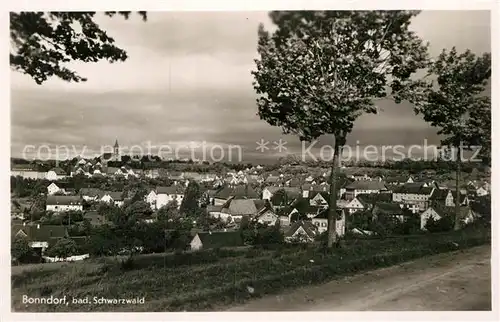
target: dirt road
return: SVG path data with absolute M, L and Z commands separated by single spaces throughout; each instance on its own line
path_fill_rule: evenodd
M 231 308 L 230 311 L 382 311 L 387 310 L 416 311 L 491 310 L 491 293 L 490 246 L 482 246 L 459 252 L 442 254 L 391 267 L 333 281 L 326 284 L 298 289 L 276 296 L 271 296 L 255 300 L 241 306 Z

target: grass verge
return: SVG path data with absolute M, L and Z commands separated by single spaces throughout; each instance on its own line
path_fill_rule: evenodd
M 392 265 L 430 255 L 457 250 L 490 243 L 490 230 L 476 227 L 457 232 L 406 238 L 372 240 L 349 243 L 343 248 L 330 250 L 319 247 L 303 247 L 267 250 L 263 249 L 215 250 L 189 254 L 139 257 L 130 265 L 125 268 L 117 262 L 107 261 L 100 263 L 96 261 L 73 263 L 49 270 L 42 268 L 12 274 L 12 308 L 16 311 L 46 312 L 97 311 L 199 311 L 214 310 L 264 295 L 278 293 L 286 289 L 325 282 L 340 277 Z M 22 302 L 23 295 L 31 297 L 67 297 L 68 305 L 26 304 Z M 102 298 L 145 298 L 145 304 L 93 304 L 93 297 Z M 89 303 L 72 303 L 72 299 L 87 299 Z M 249 287 L 254 291 L 249 293 Z

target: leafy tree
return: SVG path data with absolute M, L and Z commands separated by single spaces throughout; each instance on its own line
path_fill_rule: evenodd
M 185 195 L 180 206 L 180 212 L 185 215 L 195 217 L 200 214 L 200 204 L 201 192 L 199 184 L 195 180 L 191 180 L 188 185 L 186 189 Z
M 121 209 L 113 204 L 103 202 L 98 205 L 97 210 L 98 214 L 105 217 L 108 220 L 118 225 L 122 223 L 124 219 L 126 219 Z
M 432 233 L 437 232 L 442 232 L 449 231 L 455 228 L 455 223 L 454 225 L 455 218 L 452 217 L 454 216 L 445 216 L 439 219 L 435 219 L 433 216 L 429 217 L 424 228 L 428 231 Z
M 172 201 L 171 201 L 166 205 L 157 210 L 157 214 L 156 215 L 158 220 L 162 222 L 169 221 L 174 221 L 179 219 L 180 217 L 180 213 L 178 209 L 178 205 L 176 201 L 174 200 Z
M 94 20 L 96 12 L 10 12 L 10 37 L 11 41 L 10 64 L 11 68 L 32 77 L 37 84 L 42 84 L 50 77 L 55 76 L 69 82 L 79 82 L 88 80 L 63 65 L 72 61 L 96 62 L 104 59 L 113 62 L 127 60 L 127 52 L 115 45 L 115 40 L 102 30 Z M 128 19 L 130 12 L 105 12 L 106 15 L 111 17 L 118 14 Z M 145 21 L 147 16 L 145 12 L 139 12 Z
M 332 155 L 328 229 L 329 233 L 328 248 L 335 242 L 336 185 L 335 178 L 339 160 L 338 156 L 358 116 L 364 113 L 376 113 L 375 100 L 390 97 L 400 101 L 399 92 L 411 83 L 410 77 L 417 69 L 425 67 L 427 48 L 415 34 L 408 29 L 411 19 L 419 12 L 411 11 L 290 11 L 286 12 L 272 12 L 269 16 L 278 29 L 271 34 L 260 24 L 258 34 L 258 52 L 261 58 L 256 60 L 257 70 L 252 72 L 255 79 L 254 88 L 260 96 L 257 100 L 259 117 L 270 124 L 281 128 L 285 134 L 292 133 L 298 135 L 300 140 L 311 141 L 325 134 L 333 135 L 335 140 Z
M 284 236 L 282 232 L 280 231 L 279 226 L 269 226 L 271 227 L 267 227 L 260 229 L 257 230 L 257 234 L 255 237 L 254 244 L 266 245 L 267 244 L 279 244 L 284 242 Z
M 11 244 L 11 254 L 12 258 L 20 262 L 24 262 L 27 258 L 31 256 L 33 252 L 32 249 L 29 244 L 28 240 L 25 238 L 17 237 Z
M 152 214 L 153 212 L 149 203 L 145 201 L 141 200 L 139 200 L 135 202 L 128 205 L 125 209 L 125 215 L 131 220 L 138 219 L 142 219 L 149 218 Z
M 299 212 L 294 212 L 290 217 L 290 222 L 293 223 L 300 220 L 307 220 L 307 215 L 305 213 Z
M 289 202 L 287 192 L 283 189 L 278 189 L 280 190 L 276 191 L 270 199 L 273 205 L 281 206 L 285 206 L 288 205 Z
M 103 256 L 104 255 L 113 255 L 117 254 L 120 248 L 120 242 L 113 230 L 107 225 L 103 225 L 92 229 L 90 236 L 87 246 L 91 255 Z
M 415 104 L 415 110 L 417 114 L 422 114 L 425 121 L 438 128 L 438 134 L 445 136 L 441 143 L 445 146 L 452 147 L 451 152 L 456 151 L 454 159 L 456 163 L 456 191 L 460 190 L 460 177 L 463 149 L 469 149 L 473 146 L 484 146 L 481 150 L 485 161 L 489 163 L 491 144 L 491 103 L 490 98 L 484 94 L 485 88 L 491 75 L 491 56 L 488 52 L 478 57 L 469 50 L 460 55 L 454 47 L 449 51 L 444 50 L 435 61 L 429 64 L 428 75 L 434 75 L 436 79 L 427 80 L 423 79 L 405 95 L 408 100 Z M 456 217 L 460 216 L 460 205 L 456 202 Z M 455 219 L 455 229 L 459 229 L 460 221 Z
M 72 239 L 68 238 L 60 238 L 54 245 L 47 250 L 47 255 L 56 257 L 65 258 L 72 256 L 77 254 L 78 250 L 76 242 Z

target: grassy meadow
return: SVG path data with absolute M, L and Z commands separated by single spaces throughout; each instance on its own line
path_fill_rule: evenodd
M 395 238 L 346 240 L 344 247 L 328 250 L 318 246 L 278 246 L 261 248 L 220 249 L 178 254 L 162 254 L 140 255 L 128 262 L 123 258 L 97 258 L 75 263 L 53 263 L 12 267 L 12 311 L 40 312 L 107 311 L 203 311 L 222 310 L 228 306 L 267 294 L 273 294 L 291 288 L 320 283 L 343 276 L 381 267 L 388 266 L 421 257 L 490 243 L 490 229 L 475 227 L 461 231 L 440 234 L 408 236 Z M 23 304 L 23 295 L 33 298 L 66 296 L 68 304 Z M 130 299 L 144 297 L 144 304 L 92 304 L 94 297 Z M 72 299 L 88 299 L 89 303 L 73 303 Z

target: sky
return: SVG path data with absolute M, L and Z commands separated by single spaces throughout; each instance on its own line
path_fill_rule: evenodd
M 72 63 L 68 65 L 89 80 L 84 83 L 68 83 L 55 78 L 38 86 L 29 76 L 11 71 L 11 154 L 15 157 L 23 157 L 23 150 L 30 152 L 24 156 L 55 151 L 57 146 L 63 155 L 66 147 L 77 154 L 91 155 L 111 146 L 117 140 L 124 151 L 135 145 L 141 146 L 144 154 L 147 146 L 152 146 L 152 153 L 158 146 L 181 147 L 196 141 L 204 150 L 215 146 L 240 145 L 243 151 L 245 162 L 260 159 L 272 159 L 281 154 L 300 152 L 301 142 L 295 136 L 283 136 L 279 128 L 272 127 L 258 117 L 251 72 L 255 68 L 257 29 L 260 22 L 270 26 L 267 12 L 149 12 L 147 22 L 143 22 L 137 14 L 128 20 L 100 15 L 95 19 L 103 29 L 116 40 L 116 44 L 127 51 L 129 58 L 126 62 Z M 478 54 L 490 51 L 490 13 L 486 11 L 423 11 L 412 21 L 411 28 L 425 41 L 430 42 L 430 54 L 435 56 L 444 48 L 456 46 L 459 51 L 469 49 Z M 387 100 L 379 103 L 380 113 L 376 115 L 365 115 L 359 118 L 347 142 L 350 146 L 423 144 L 426 138 L 431 145 L 439 142 L 436 131 L 414 114 L 411 105 L 405 103 L 397 105 Z M 286 141 L 286 150 L 282 149 L 280 154 L 273 142 L 280 139 Z M 262 152 L 255 150 L 260 139 L 270 142 Z M 319 142 L 329 144 L 328 137 Z

